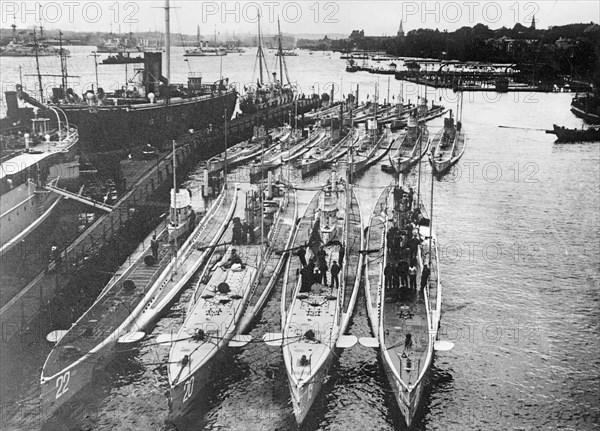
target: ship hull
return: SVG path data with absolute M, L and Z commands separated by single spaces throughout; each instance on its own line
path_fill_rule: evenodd
M 597 96 L 593 96 L 590 94 L 583 96 L 577 96 L 572 100 L 571 105 L 571 112 L 576 116 L 591 124 L 600 124 L 600 103 Z
M 50 215 L 60 197 L 56 194 L 49 192 L 35 193 L 28 196 L 28 184 L 22 184 L 21 186 L 2 196 L 3 200 L 8 200 L 13 195 L 20 202 L 6 211 L 2 211 L 0 219 L 0 255 L 7 252 L 21 241 L 25 239 L 26 234 L 30 233 Z
M 177 100 L 170 103 L 110 106 L 87 106 L 59 105 L 66 113 L 69 121 L 78 126 L 82 149 L 89 153 L 95 153 L 129 149 L 148 144 L 156 146 L 185 135 L 190 129 L 199 130 L 223 122 L 223 113 L 226 112 L 229 118 L 233 114 L 237 96 L 234 91 L 211 97 L 199 97 Z
M 139 53 L 144 51 L 141 47 L 113 47 L 97 46 L 96 49 L 97 53 Z
M 384 358 L 383 358 L 384 368 L 392 389 L 396 401 L 405 420 L 407 426 L 410 427 L 416 415 L 422 394 L 424 385 L 426 385 L 430 368 L 429 367 L 422 379 L 409 391 L 397 378 L 390 365 Z
M 427 152 L 429 148 L 429 143 L 423 147 L 425 148 L 422 152 L 407 158 L 399 159 L 396 162 L 396 169 L 398 172 L 405 173 L 411 168 L 418 163 Z
M 31 233 L 51 214 L 59 200 L 59 195 L 47 190 L 39 189 L 32 182 L 25 182 L 3 193 L 0 199 L 0 255 L 5 253 L 25 239 Z M 77 163 L 74 162 L 77 148 L 77 144 L 70 147 L 67 151 L 54 153 L 38 162 L 36 166 L 50 178 L 60 178 L 66 180 L 75 180 L 79 175 Z M 18 166 L 19 162 L 14 162 L 11 167 L 10 160 L 2 165 L 15 170 L 6 171 L 7 174 L 28 175 L 26 171 L 20 172 L 22 167 Z
M 451 160 L 446 160 L 441 162 L 435 161 L 433 162 L 433 166 L 434 172 L 438 175 L 442 175 L 446 173 L 450 168 L 458 159 L 449 159 Z
M 569 129 L 561 127 L 554 125 L 553 130 L 547 132 L 557 135 L 557 142 L 587 142 L 600 141 L 600 128 L 576 129 Z
M 67 416 L 71 410 L 70 405 L 77 406 L 79 403 L 73 401 L 73 397 L 83 389 L 91 382 L 96 365 L 102 362 L 101 360 L 96 360 L 98 353 L 88 356 L 72 365 L 61 372 L 41 382 L 41 392 L 40 399 L 43 413 L 46 419 L 50 418 L 60 410 L 62 412 L 60 417 Z M 111 348 L 106 348 L 106 352 Z
M 441 161 L 433 159 L 431 163 L 433 168 L 434 173 L 438 176 L 444 175 L 458 162 L 464 150 L 458 154 L 449 159 L 443 160 Z
M 252 102 L 247 100 L 243 100 L 240 104 L 240 109 L 243 114 L 250 115 L 269 108 L 280 106 L 291 105 L 293 102 L 293 96 L 279 96 L 277 97 L 272 97 L 260 102 Z
M 292 382 L 292 378 L 288 375 L 288 379 L 294 415 L 298 424 L 301 424 L 305 419 L 320 391 L 323 385 L 325 379 L 332 364 L 333 352 L 331 352 L 329 356 L 312 379 L 301 386 L 295 385 Z
M 466 148 L 466 136 L 464 130 L 454 131 L 454 137 L 452 141 L 438 140 L 438 136 L 442 133 L 444 133 L 444 128 L 437 134 L 435 144 L 432 144 L 432 149 L 429 155 L 434 174 L 438 176 L 442 176 L 448 172 L 452 166 L 456 164 L 462 156 Z M 445 148 L 451 147 L 449 151 Z
M 223 56 L 227 55 L 227 52 L 203 52 L 199 53 L 193 52 L 186 52 L 183 57 L 198 57 L 213 56 L 211 57 L 218 56 Z
M 411 258 L 409 253 L 395 251 L 396 234 L 391 231 L 392 223 L 404 222 L 406 215 L 410 214 L 412 208 L 398 202 L 395 188 L 387 196 L 388 208 L 393 208 L 394 216 L 380 232 L 383 245 L 383 260 L 380 270 L 377 292 L 369 291 L 368 296 L 371 306 L 367 307 L 372 322 L 378 319 L 372 326 L 377 329 L 381 360 L 395 399 L 409 429 L 418 412 L 423 392 L 427 386 L 433 357 L 434 344 L 439 326 L 439 312 L 441 305 L 441 286 L 439 279 L 437 252 L 435 237 L 429 224 L 425 225 L 419 224 L 419 234 L 422 238 L 429 235 L 432 240 L 429 259 L 432 271 L 422 292 L 406 292 L 407 287 L 400 288 L 400 280 L 390 283 L 386 273 L 391 265 L 396 265 Z M 426 257 L 421 244 L 421 250 L 417 250 L 415 267 L 420 270 Z M 423 205 L 419 204 L 422 215 L 426 218 L 427 212 Z M 371 218 L 371 226 L 375 226 L 378 216 Z M 377 307 L 373 307 L 373 300 L 377 300 Z M 370 244 L 377 243 L 377 236 Z M 380 198 L 379 205 L 383 203 Z
M 200 400 L 202 396 L 206 396 L 206 391 L 207 383 L 213 372 L 215 365 L 219 363 L 219 358 L 224 357 L 225 349 L 217 349 L 214 355 L 209 358 L 208 362 L 199 367 L 190 375 L 185 379 L 179 382 L 175 385 L 171 386 L 169 394 L 169 418 L 174 421 L 183 416 L 193 408 L 195 404 L 194 401 Z

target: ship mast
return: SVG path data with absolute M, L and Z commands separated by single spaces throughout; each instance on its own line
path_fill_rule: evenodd
M 258 12 L 258 46 L 257 55 L 259 64 L 260 82 L 261 86 L 263 83 L 263 68 L 264 54 L 262 50 L 261 34 L 260 21 L 260 12 Z
M 165 43 L 166 65 L 166 72 L 165 77 L 170 83 L 170 13 L 169 0 L 165 0 Z
M 418 157 L 419 157 L 418 161 L 419 165 L 418 170 L 417 191 L 417 201 L 420 202 L 421 196 L 420 197 L 421 174 L 422 162 L 421 158 L 422 152 L 422 143 L 423 131 L 421 128 L 419 131 L 419 138 L 418 136 L 419 144 L 419 153 Z
M 90 56 L 94 57 L 95 73 L 96 84 L 96 88 L 100 87 L 99 86 L 98 75 L 98 66 L 97 59 L 99 55 L 98 55 L 96 51 L 92 51 L 92 53 Z
M 175 228 L 174 231 L 174 259 L 175 259 L 172 272 L 171 279 L 173 279 L 173 277 L 177 272 L 177 262 L 178 258 L 177 253 L 177 241 L 179 222 L 179 215 L 177 205 L 177 193 L 178 193 L 176 177 L 176 143 L 173 139 L 172 157 L 173 169 L 173 198 L 174 220 L 172 220 Z
M 377 128 L 378 103 L 378 83 L 375 83 L 375 103 L 374 112 L 373 123 L 372 140 L 372 145 L 374 145 L 376 141 L 376 136 L 378 131 Z
M 261 139 L 261 158 L 260 162 L 261 164 L 260 170 L 261 174 L 259 190 L 260 214 L 261 219 L 260 232 L 261 237 L 260 246 L 260 255 L 259 270 L 259 274 L 262 273 L 263 268 L 264 250 L 264 244 L 265 240 L 264 235 L 265 228 L 264 221 L 264 193 L 265 195 L 264 186 L 264 143 L 265 139 Z
M 62 87 L 63 97 L 66 97 L 67 85 L 66 65 L 65 63 L 66 61 L 64 57 L 64 52 L 62 42 L 62 33 L 59 29 L 59 55 L 60 57 L 61 71 Z
M 283 84 L 283 51 L 282 47 L 281 34 L 279 16 L 278 19 L 278 50 L 279 56 L 280 76 L 280 82 L 282 86 Z
M 33 32 L 34 44 L 34 48 L 36 63 L 36 67 L 38 79 L 40 94 L 40 99 L 41 103 L 44 103 L 43 95 L 43 91 L 42 80 L 39 65 L 38 45 L 35 28 L 34 28 Z
M 431 195 L 430 200 L 431 198 L 430 205 L 431 209 L 430 210 L 430 218 L 429 225 L 430 229 L 429 236 L 429 268 L 431 268 L 432 258 L 432 236 L 433 214 L 433 204 L 434 182 L 434 176 L 433 167 L 432 165 L 431 186 Z
M 282 41 L 280 26 L 279 17 L 278 20 L 278 49 L 280 68 L 280 82 L 283 87 L 283 71 L 285 68 L 285 73 L 287 84 L 290 85 L 290 81 L 286 63 L 285 62 L 285 58 L 283 54 Z
M 224 161 L 224 188 L 227 189 L 227 180 L 228 166 L 227 149 L 228 145 L 227 141 L 228 137 L 227 120 L 227 109 L 225 109 L 224 112 L 224 144 L 225 148 Z

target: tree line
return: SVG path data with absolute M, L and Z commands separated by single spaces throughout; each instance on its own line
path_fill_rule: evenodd
M 346 52 L 355 50 L 384 51 L 390 55 L 406 57 L 431 58 L 450 60 L 498 63 L 514 63 L 522 70 L 533 70 L 540 81 L 555 79 L 559 76 L 568 76 L 574 79 L 594 83 L 600 88 L 600 25 L 591 24 L 574 24 L 552 27 L 545 30 L 538 30 L 517 24 L 511 29 L 505 27 L 493 30 L 482 24 L 478 24 L 473 27 L 463 27 L 453 32 L 425 29 L 412 30 L 403 37 L 367 37 L 332 40 L 330 45 L 332 50 Z

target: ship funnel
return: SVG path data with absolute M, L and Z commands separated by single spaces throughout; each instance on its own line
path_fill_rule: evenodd
M 7 109 L 7 117 L 11 118 L 18 117 L 19 109 L 17 93 L 16 91 L 5 91 L 5 97 Z
M 152 92 L 159 95 L 159 88 L 160 82 L 164 82 L 165 79 L 162 76 L 162 53 L 158 52 L 144 52 L 144 64 L 143 81 L 146 94 Z

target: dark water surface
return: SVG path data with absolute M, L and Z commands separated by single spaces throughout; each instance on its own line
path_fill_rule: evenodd
M 505 94 L 470 93 L 465 95 L 463 122 L 468 138 L 467 151 L 455 169 L 440 181 L 435 181 L 433 218 L 440 248 L 443 291 L 443 311 L 440 338 L 455 342 L 454 350 L 437 353 L 415 430 L 528 430 L 547 429 L 584 430 L 600 429 L 599 263 L 600 259 L 600 143 L 554 145 L 554 137 L 542 131 L 497 127 L 501 125 L 547 130 L 554 123 L 573 127 L 582 123 L 569 112 L 570 94 L 515 93 Z M 258 342 L 230 352 L 223 358 L 204 399 L 197 401 L 197 409 L 177 424 L 164 423 L 168 412 L 165 392 L 168 388 L 165 364 L 169 348 L 154 345 L 156 335 L 178 329 L 190 293 L 188 289 L 139 346 L 118 356 L 76 400 L 83 405 L 68 417 L 54 417 L 42 424 L 36 406 L 39 389 L 39 372 L 50 346 L 39 340 L 27 349 L 27 355 L 15 351 L 10 360 L 22 363 L 22 372 L 2 376 L 11 391 L 3 396 L 2 430 L 173 430 L 284 430 L 296 428 L 280 350 Z M 383 430 L 406 429 L 392 395 L 376 350 L 356 347 L 342 351 L 302 430 Z M 327 82 L 343 83 L 345 94 L 350 90 L 350 83 L 361 83 L 361 101 L 372 95 L 377 76 L 364 73 L 350 74 L 343 72 L 344 62 L 333 56 L 303 53 L 300 57 L 287 57 L 289 71 L 305 89 L 320 82 L 321 93 Z M 391 178 L 375 165 L 358 180 L 356 188 L 365 222 L 377 198 Z M 250 333 L 259 341 L 264 332 L 280 330 L 280 281 Z M 239 82 L 247 82 L 255 54 L 223 57 L 224 74 Z M 371 335 L 362 291 L 348 331 L 357 336 Z M 74 47 L 71 72 L 90 78 L 88 51 Z M 198 58 L 192 66 L 204 65 L 206 79 L 219 73 L 219 59 Z M 423 161 L 421 190 L 428 202 L 431 184 L 429 165 Z M 455 97 L 451 92 L 438 92 L 448 108 L 455 107 Z M 180 58 L 174 66 L 176 76 L 184 77 L 188 66 Z M 406 85 L 405 96 L 415 101 L 419 87 Z M 381 98 L 387 97 L 387 77 L 380 77 Z M 315 192 L 299 191 L 299 198 L 305 205 Z M 428 124 L 432 135 L 442 126 L 441 118 Z M 322 182 L 324 173 L 305 181 L 308 185 Z M 391 94 L 398 94 L 400 83 L 391 79 Z M 121 79 L 116 72 L 102 72 L 105 79 Z M 414 171 L 406 181 L 415 185 L 417 176 Z

